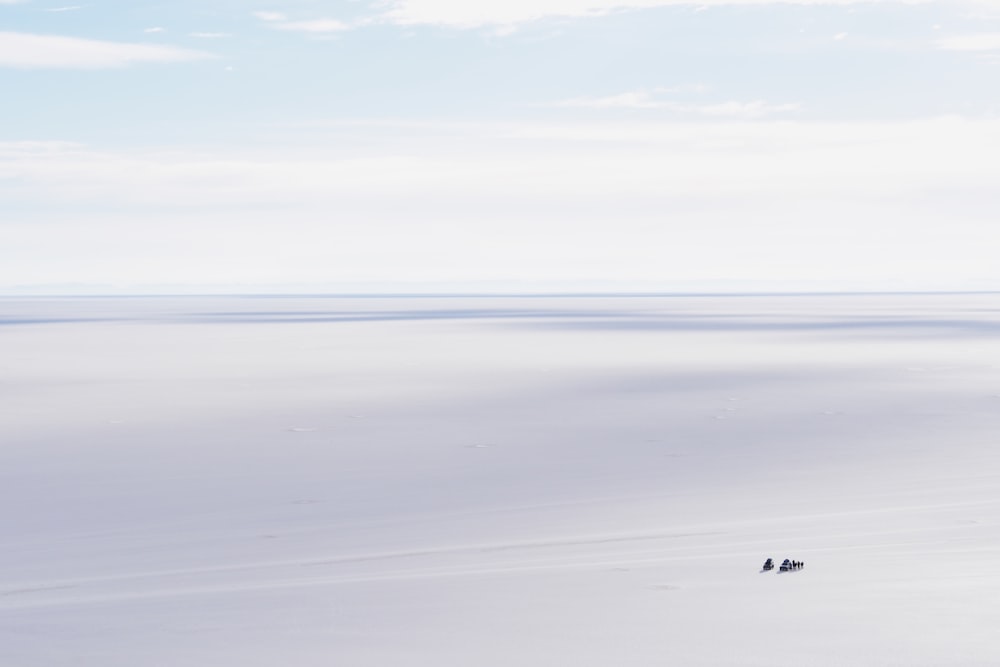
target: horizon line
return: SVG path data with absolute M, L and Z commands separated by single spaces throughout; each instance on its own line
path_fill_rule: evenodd
M 363 292 L 185 292 L 77 293 L 67 292 L 9 293 L 0 291 L 0 299 L 65 298 L 100 299 L 159 298 L 399 298 L 573 298 L 598 297 L 629 298 L 654 297 L 742 297 L 765 296 L 855 296 L 932 295 L 971 295 L 1000 294 L 1000 289 L 941 289 L 883 290 L 825 290 L 699 291 L 541 291 L 522 292 L 510 291 L 486 292 L 424 291 L 405 292 L 397 291 Z

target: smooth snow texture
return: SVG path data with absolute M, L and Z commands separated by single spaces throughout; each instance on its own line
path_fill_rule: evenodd
M 1000 428 L 1000 294 L 858 296 L 12 299 L 0 302 L 0 492 L 4 547 L 0 551 L 0 664 L 21 667 L 329 666 L 992 665 L 1000 663 L 998 440 Z M 759 572 L 766 557 L 805 560 L 802 572 Z

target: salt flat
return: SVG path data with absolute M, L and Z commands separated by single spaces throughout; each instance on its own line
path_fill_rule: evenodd
M 323 297 L 49 298 L 0 300 L 0 526 L 0 664 L 11 667 L 517 665 L 995 665 L 1000 663 L 1000 563 L 1000 294 L 344 298 Z M 758 572 L 766 557 L 804 559 L 805 570 L 784 574 Z

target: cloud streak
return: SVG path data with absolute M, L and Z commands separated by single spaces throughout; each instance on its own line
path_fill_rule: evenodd
M 940 39 L 935 41 L 935 45 L 942 50 L 975 52 L 992 51 L 1000 51 L 1000 33 L 981 33 L 975 34 L 957 35 Z
M 779 4 L 776 0 L 654 0 L 484 0 L 477 2 L 456 2 L 452 0 L 393 0 L 380 18 L 384 21 L 407 25 L 427 24 L 456 28 L 477 28 L 489 26 L 512 26 L 551 17 L 567 18 L 600 16 L 614 12 L 672 6 L 686 6 L 702 11 L 713 6 L 756 5 Z M 851 5 L 875 2 L 903 4 L 921 4 L 923 0 L 782 0 L 780 4 L 811 5 Z
M 274 27 L 280 30 L 292 31 L 308 33 L 333 33 L 346 31 L 350 29 L 349 25 L 341 21 L 333 19 L 314 19 L 310 20 L 279 22 L 274 22 Z
M 662 99 L 659 95 L 663 92 L 673 92 L 670 88 L 633 91 L 610 96 L 589 98 L 575 98 L 555 103 L 551 106 L 575 108 L 607 109 L 660 110 L 673 113 L 688 115 L 750 119 L 800 111 L 802 106 L 796 103 L 770 104 L 762 100 L 756 100 L 748 102 L 731 101 L 703 104 L 692 104 Z
M 534 280 L 608 274 L 637 280 L 715 275 L 812 278 L 863 273 L 865 279 L 921 274 L 963 278 L 995 274 L 990 205 L 998 196 L 992 161 L 1000 148 L 1000 122 L 948 118 L 901 123 L 713 122 L 651 122 L 464 124 L 330 124 L 330 144 L 217 150 L 107 151 L 66 143 L 0 143 L 0 199 L 10 203 L 13 221 L 0 248 L 0 280 L 45 282 L 64 275 L 95 280 L 154 271 L 147 253 L 164 253 L 157 278 L 169 279 L 182 264 L 193 280 L 210 280 L 237 268 L 247 280 L 488 279 L 517 272 Z M 357 151 L 331 150 L 338 132 L 366 140 Z M 38 263 L 37 257 L 50 257 L 53 243 L 61 244 L 65 260 Z M 205 253 L 192 259 L 192 238 Z
M 292 21 L 283 13 L 271 11 L 258 11 L 251 14 L 273 28 L 278 30 L 316 34 L 330 34 L 350 30 L 352 26 L 340 20 L 325 18 Z
M 285 14 L 279 12 L 269 11 L 257 11 L 252 14 L 260 20 L 267 22 L 275 22 L 288 20 Z
M 166 46 L 104 41 L 61 36 L 11 32 L 0 32 L 0 67 L 20 69 L 81 69 L 86 70 L 122 68 L 137 64 L 150 63 L 182 63 L 214 58 L 212 54 L 200 51 Z
M 368 136 L 373 146 L 362 154 L 335 159 L 312 153 L 172 154 L 103 153 L 72 144 L 0 143 L 0 174 L 26 187 L 35 183 L 39 196 L 59 192 L 62 199 L 134 201 L 160 205 L 260 201 L 276 203 L 335 202 L 348 195 L 384 199 L 393 195 L 464 197 L 500 195 L 562 197 L 632 194 L 646 196 L 755 196 L 770 197 L 875 195 L 892 197 L 928 188 L 996 188 L 991 168 L 993 156 L 1000 151 L 1000 122 L 942 118 L 902 124 L 873 123 L 741 122 L 625 122 L 444 126 L 401 125 L 397 131 L 413 138 L 404 154 L 395 141 L 376 139 L 386 133 L 383 125 L 351 124 L 342 129 L 354 136 Z

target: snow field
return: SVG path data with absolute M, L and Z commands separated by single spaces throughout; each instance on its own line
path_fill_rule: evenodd
M 0 472 L 5 547 L 0 552 L 0 663 L 14 667 L 256 665 L 990 665 L 998 662 L 1000 524 L 996 441 L 1000 419 L 1000 353 L 996 295 L 581 298 L 11 300 L 4 303 Z M 802 572 L 759 573 L 768 556 L 804 560 Z

